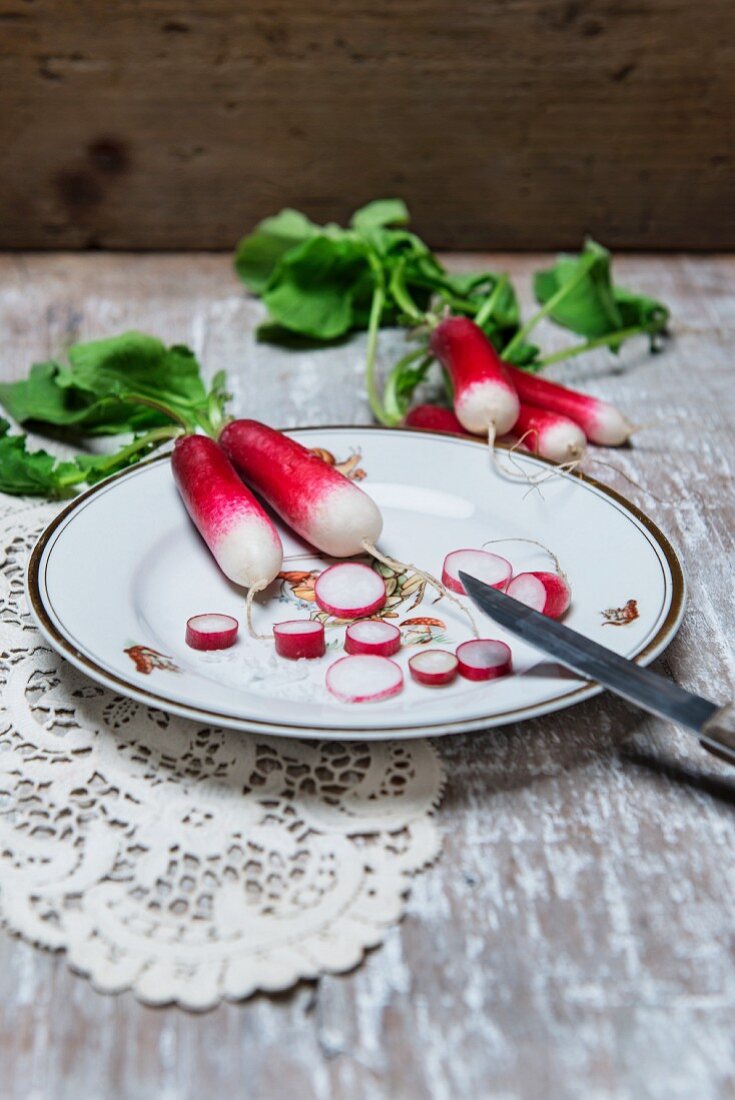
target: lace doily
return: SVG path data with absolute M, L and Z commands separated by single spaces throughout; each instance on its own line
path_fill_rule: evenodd
M 242 998 L 258 990 L 281 991 L 301 979 L 351 969 L 400 917 L 412 875 L 438 855 L 439 839 L 432 813 L 441 795 L 442 771 L 435 750 L 425 741 L 374 744 L 301 742 L 202 727 L 111 693 L 80 674 L 49 649 L 29 618 L 24 593 L 25 563 L 35 539 L 56 511 L 53 505 L 15 502 L 0 514 L 3 552 L 0 575 L 0 670 L 3 706 L 0 728 L 0 916 L 8 928 L 40 946 L 66 951 L 69 963 L 103 992 L 132 989 L 141 1000 L 155 1004 L 175 1002 L 189 1009 L 207 1009 L 225 998 Z

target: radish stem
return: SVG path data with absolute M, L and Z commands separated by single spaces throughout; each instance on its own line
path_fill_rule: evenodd
M 403 273 L 405 266 L 405 259 L 394 268 L 392 273 L 389 286 L 390 292 L 402 311 L 413 324 L 421 324 L 427 322 L 427 315 L 421 312 L 408 291 L 403 278 Z
M 477 325 L 482 328 L 484 324 L 491 315 L 501 295 L 507 286 L 509 281 L 509 276 L 504 273 L 499 279 L 496 285 L 491 293 L 475 315 L 474 320 Z
M 597 260 L 597 256 L 591 252 L 579 265 L 573 277 L 558 290 L 518 331 L 501 353 L 502 359 L 509 359 L 513 351 L 519 346 L 538 323 L 542 319 L 553 311 L 561 301 L 585 279 L 590 269 Z
M 546 357 L 533 365 L 542 368 L 578 356 L 596 348 L 618 343 L 637 335 L 656 335 L 662 331 L 666 321 L 660 323 L 654 322 L 645 325 L 633 326 L 610 333 L 561 350 Z
M 383 407 L 377 389 L 375 377 L 375 370 L 377 354 L 377 339 L 380 322 L 385 301 L 382 271 L 379 278 L 376 271 L 376 284 L 373 293 L 368 329 L 366 363 L 366 386 L 371 409 L 377 420 L 385 426 L 393 426 Z

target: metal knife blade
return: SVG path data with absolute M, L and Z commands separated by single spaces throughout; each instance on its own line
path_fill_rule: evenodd
M 735 708 L 716 704 L 615 653 L 568 627 L 530 608 L 509 596 L 460 571 L 459 575 L 468 595 L 477 606 L 499 624 L 583 677 L 597 682 L 651 713 L 675 721 L 697 734 L 704 748 L 735 765 Z

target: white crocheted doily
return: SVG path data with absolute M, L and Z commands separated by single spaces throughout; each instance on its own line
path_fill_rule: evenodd
M 35 539 L 57 509 L 51 505 L 15 501 L 0 513 L 4 549 L 0 582 L 0 668 L 3 708 L 0 730 L 0 915 L 8 928 L 43 947 L 66 950 L 70 965 L 107 993 L 131 989 L 143 1001 L 205 1010 L 225 998 L 242 998 L 258 990 L 283 990 L 301 979 L 351 969 L 401 915 L 411 876 L 438 855 L 439 839 L 432 813 L 441 795 L 442 771 L 435 749 L 425 741 L 374 744 L 300 742 L 201 727 L 111 693 L 80 674 L 49 649 L 29 618 L 24 593 L 25 562 Z

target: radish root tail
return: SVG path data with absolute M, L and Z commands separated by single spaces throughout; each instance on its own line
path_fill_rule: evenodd
M 588 455 L 588 460 L 591 465 L 599 465 L 611 470 L 623 478 L 636 488 L 661 504 L 667 505 L 672 501 L 667 501 L 658 496 L 651 490 L 642 485 L 622 469 L 614 464 L 592 456 Z
M 266 581 L 261 583 L 251 586 L 248 591 L 246 599 L 246 620 L 249 634 L 253 639 L 260 640 L 268 640 L 274 636 L 271 634 L 261 634 L 256 631 L 254 627 L 252 615 L 252 607 L 254 599 L 259 592 L 264 590 L 267 586 Z
M 483 543 L 483 549 L 490 545 L 506 542 L 522 542 L 534 545 L 544 551 L 552 560 L 557 573 L 569 585 L 568 578 L 556 554 L 549 548 L 537 540 L 524 537 L 506 537 L 502 538 L 489 540 Z
M 457 606 L 469 620 L 475 638 L 481 637 L 473 614 L 441 581 L 428 572 L 411 563 L 401 562 L 382 553 L 371 543 L 367 540 L 363 540 L 362 545 L 369 554 L 388 567 L 402 572 L 410 571 L 420 577 L 438 592 L 440 598 L 445 597 Z
M 536 489 L 545 482 L 563 474 L 573 472 L 579 464 L 582 456 L 573 458 L 566 462 L 554 464 L 554 469 L 547 471 L 540 471 L 536 474 L 532 475 L 523 470 L 515 460 L 515 456 L 523 442 L 529 434 L 537 434 L 534 429 L 528 429 L 507 451 L 513 470 L 502 463 L 494 450 L 491 451 L 494 466 L 501 477 L 507 480 L 528 484 L 529 491 Z M 493 441 L 495 429 L 491 429 Z

